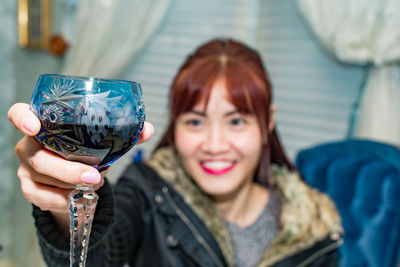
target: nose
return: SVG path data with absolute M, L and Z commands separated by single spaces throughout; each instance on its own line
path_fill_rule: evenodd
M 208 128 L 204 139 L 202 145 L 202 150 L 207 153 L 212 154 L 220 154 L 226 152 L 229 148 L 229 135 L 224 128 L 218 125 L 214 125 Z

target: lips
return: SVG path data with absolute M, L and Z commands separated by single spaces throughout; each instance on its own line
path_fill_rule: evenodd
M 202 161 L 201 160 L 200 165 L 204 171 L 210 174 L 215 175 L 219 175 L 224 174 L 230 171 L 235 166 L 236 162 L 234 161 L 229 161 L 223 160 L 219 161 L 217 160 L 213 160 L 211 161 Z

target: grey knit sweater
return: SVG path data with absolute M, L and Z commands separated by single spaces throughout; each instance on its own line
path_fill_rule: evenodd
M 272 193 L 269 200 L 262 213 L 253 224 L 243 228 L 233 223 L 227 222 L 229 230 L 234 246 L 235 265 L 242 267 L 253 267 L 258 263 L 272 240 L 275 236 L 278 230 L 278 226 L 277 221 L 279 217 L 278 208 L 279 203 L 276 194 Z

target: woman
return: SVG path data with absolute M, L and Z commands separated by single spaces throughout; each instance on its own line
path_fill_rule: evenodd
M 271 87 L 259 55 L 253 50 L 240 43 L 230 40 L 213 40 L 197 49 L 187 60 L 176 75 L 171 88 L 170 123 L 154 154 L 144 163 L 136 163 L 129 166 L 116 185 L 112 186 L 90 167 L 78 163 L 65 161 L 44 149 L 31 137 L 24 137 L 15 148 L 21 163 L 18 173 L 25 198 L 34 204 L 33 212 L 44 257 L 49 266 L 66 266 L 68 262 L 68 212 L 66 194 L 79 182 L 97 184 L 99 201 L 93 225 L 87 264 L 91 266 L 121 266 L 125 263 L 138 266 L 337 266 L 337 248 L 340 244 L 342 231 L 339 217 L 330 198 L 305 185 L 285 156 L 275 130 L 274 108 L 271 104 Z M 31 136 L 39 131 L 37 119 L 20 103 L 9 110 L 9 119 L 24 133 Z M 152 135 L 152 125 L 146 124 L 140 140 L 145 141 Z

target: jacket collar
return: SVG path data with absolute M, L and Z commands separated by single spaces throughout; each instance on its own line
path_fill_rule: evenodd
M 333 203 L 328 196 L 322 194 L 306 185 L 301 179 L 297 173 L 280 166 L 272 165 L 271 170 L 273 183 L 279 197 L 281 210 L 280 219 L 280 230 L 263 256 L 258 266 L 269 266 L 304 249 L 309 247 L 330 235 L 340 236 L 342 232 L 340 218 Z M 207 228 L 216 240 L 229 266 L 234 266 L 233 247 L 227 226 L 209 197 L 198 188 L 181 166 L 172 148 L 160 148 L 147 162 L 154 170 L 180 194 L 185 202 L 202 220 Z
M 283 259 L 291 256 L 303 250 L 312 246 L 316 243 L 330 237 L 333 239 L 339 239 L 343 231 L 340 217 L 332 200 L 326 195 L 307 185 L 300 177 L 298 172 L 292 171 L 280 166 L 272 165 L 271 168 L 273 182 L 277 191 L 280 201 L 281 214 L 280 215 L 280 230 L 269 246 L 258 266 L 269 266 Z
M 180 194 L 185 202 L 196 214 L 203 222 L 208 230 L 216 240 L 226 261 L 229 266 L 234 266 L 233 261 L 233 245 L 227 228 L 219 213 L 208 196 L 198 188 L 196 184 L 192 181 L 182 167 L 172 148 L 162 148 L 157 150 L 154 154 L 146 163 L 150 166 L 167 182 Z

